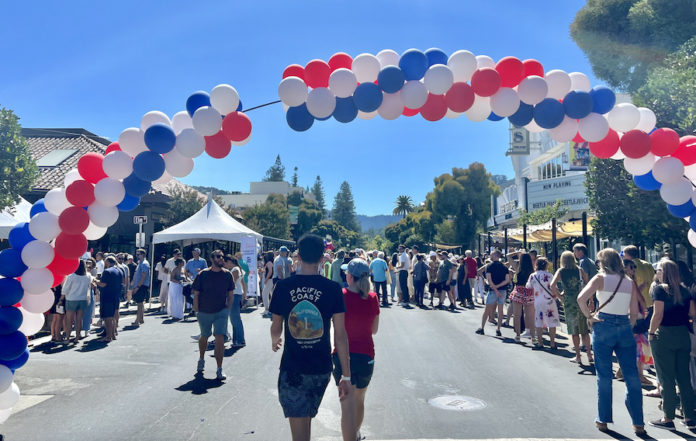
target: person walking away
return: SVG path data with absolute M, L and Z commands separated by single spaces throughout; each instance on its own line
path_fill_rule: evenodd
M 74 341 L 76 344 L 82 337 L 82 321 L 83 315 L 87 309 L 90 296 L 90 291 L 92 283 L 92 276 L 86 273 L 86 269 L 84 260 L 80 260 L 76 271 L 68 276 L 63 284 L 62 295 L 66 302 L 66 324 L 65 326 L 66 340 L 70 340 L 73 324 L 76 334 Z
M 418 307 L 425 308 L 424 301 L 424 293 L 426 284 L 428 280 L 428 264 L 425 263 L 423 254 L 418 254 L 416 259 L 417 263 L 414 267 L 413 274 L 414 292 L 415 302 Z
M 550 349 L 554 352 L 557 348 L 555 341 L 556 329 L 560 324 L 559 314 L 556 302 L 556 296 L 553 292 L 550 285 L 554 276 L 545 269 L 548 267 L 548 260 L 542 256 L 536 259 L 536 271 L 530 275 L 526 287 L 534 292 L 534 301 L 535 319 L 534 323 L 537 338 L 535 348 L 543 348 L 544 344 L 543 339 L 543 334 L 544 328 L 548 328 L 550 339 Z
M 639 317 L 633 327 L 633 331 L 637 352 L 637 366 L 639 378 L 642 385 L 653 386 L 652 382 L 644 376 L 643 364 L 653 365 L 654 363 L 648 337 L 648 333 L 650 322 L 652 315 L 648 316 L 647 307 L 641 294 L 638 298 L 638 303 Z M 625 274 L 632 279 L 635 286 L 635 275 L 636 265 L 633 260 L 623 259 Z M 622 379 L 623 375 L 620 368 L 616 372 L 616 379 Z M 636 289 L 640 292 L 636 284 Z
M 491 262 L 486 268 L 486 274 L 489 290 L 486 300 L 486 306 L 482 318 L 481 326 L 476 332 L 477 334 L 484 335 L 484 328 L 486 321 L 497 309 L 498 313 L 496 336 L 502 336 L 501 327 L 503 319 L 503 307 L 507 294 L 505 288 L 509 283 L 510 276 L 508 268 L 500 262 L 501 252 L 495 249 L 491 254 Z
M 160 312 L 167 312 L 167 302 L 169 286 L 169 277 L 164 271 L 164 266 L 166 262 L 166 255 L 162 255 L 156 265 L 155 270 L 157 273 L 157 277 L 160 282 L 159 292 Z
M 174 260 L 175 268 L 170 272 L 169 279 L 170 279 L 168 296 L 169 300 L 168 307 L 168 313 L 173 319 L 180 320 L 184 319 L 185 303 L 185 298 L 183 292 L 183 284 L 190 281 L 186 275 L 185 262 L 181 257 Z
M 552 292 L 557 295 L 560 295 L 563 305 L 566 325 L 569 333 L 572 337 L 575 353 L 575 358 L 570 360 L 578 364 L 582 364 L 580 341 L 582 337 L 582 342 L 587 351 L 588 365 L 594 362 L 593 358 L 587 321 L 580 311 L 578 304 L 577 298 L 583 286 L 588 282 L 586 274 L 578 267 L 573 253 L 569 251 L 565 251 L 561 254 L 560 263 L 560 267 L 555 273 L 551 283 Z M 560 283 L 562 289 L 558 288 Z
M 689 335 L 689 317 L 696 318 L 696 307 L 689 291 L 681 282 L 677 263 L 664 259 L 657 263 L 657 280 L 652 285 L 650 290 L 654 307 L 649 329 L 649 337 L 658 376 L 662 389 L 664 415 L 661 419 L 648 422 L 653 426 L 673 430 L 675 413 L 679 397 L 681 401 L 681 407 L 684 417 L 682 424 L 692 430 L 696 430 L 696 414 L 694 410 L 696 402 L 691 384 L 689 370 L 691 343 Z M 677 396 L 676 386 L 680 388 Z
M 398 254 L 399 252 L 398 263 L 396 269 L 398 273 L 399 287 L 401 291 L 399 306 L 408 306 L 410 299 L 410 295 L 408 287 L 408 276 L 411 265 L 410 257 L 406 251 L 406 247 L 402 244 L 398 246 Z
M 117 260 L 112 256 L 105 258 L 105 268 L 100 279 L 97 284 L 100 288 L 100 316 L 104 323 L 105 335 L 97 341 L 108 342 L 116 340 L 116 328 L 117 324 L 115 321 L 116 313 L 119 307 L 119 297 L 123 279 L 123 274 L 117 267 Z
M 224 257 L 224 265 L 227 270 L 231 272 L 234 284 L 235 285 L 233 302 L 229 306 L 229 313 L 230 323 L 233 329 L 232 340 L 232 347 L 243 347 L 246 345 L 244 335 L 244 330 L 241 315 L 241 308 L 246 300 L 247 286 L 244 282 L 243 273 L 238 260 L 230 255 Z
M 449 309 L 453 312 L 456 308 L 456 301 L 451 283 L 453 279 L 455 270 L 454 266 L 450 260 L 447 252 L 443 251 L 440 254 L 441 262 L 438 271 L 438 282 L 441 291 L 439 308 L 444 308 L 443 304 L 445 293 L 450 301 Z
M 54 295 L 54 302 L 50 312 L 52 317 L 51 324 L 51 343 L 58 343 L 63 341 L 63 337 L 61 333 L 65 324 L 65 300 L 62 294 L 62 285 L 59 285 L 51 289 Z
M 364 405 L 366 392 L 373 374 L 375 358 L 375 351 L 373 337 L 378 331 L 380 310 L 379 305 L 379 296 L 375 293 L 369 291 L 369 281 L 367 276 L 369 269 L 366 262 L 361 259 L 353 259 L 346 267 L 346 273 L 348 288 L 342 289 L 346 308 L 345 317 L 345 324 L 350 355 L 351 383 L 355 388 L 355 429 L 357 433 L 356 439 L 361 439 L 360 430 L 364 417 Z M 338 385 L 343 374 L 338 354 L 334 350 L 333 357 L 333 375 L 337 385 Z M 421 264 L 423 256 L 419 254 Z
M 463 258 L 460 257 L 459 266 L 458 264 L 456 276 L 458 294 L 459 300 L 462 307 L 474 308 L 473 303 L 471 296 L 471 290 L 468 284 L 468 268 Z
M 382 306 L 388 306 L 387 279 L 388 266 L 384 258 L 384 252 L 379 252 L 377 256 L 369 265 L 369 269 L 372 275 L 373 280 L 378 298 L 379 298 L 380 289 L 382 293 Z
M 290 277 L 292 270 L 292 259 L 288 258 L 289 251 L 286 246 L 281 246 L 279 250 L 279 255 L 275 258 L 274 263 L 274 286 L 280 280 Z
M 133 300 L 135 301 L 137 306 L 136 319 L 131 325 L 138 326 L 144 323 L 144 303 L 149 297 L 150 275 L 150 265 L 146 258 L 146 252 L 143 248 L 136 251 L 136 257 L 138 260 L 138 264 L 136 268 L 132 283 Z
M 274 283 L 273 282 L 273 270 L 274 266 L 273 263 L 274 257 L 272 251 L 269 251 L 263 254 L 264 267 L 263 278 L 262 299 L 264 308 L 264 312 L 262 316 L 265 318 L 269 318 L 272 316 L 269 309 L 271 295 L 273 290 Z
M 464 263 L 467 268 L 467 284 L 466 288 L 468 289 L 468 297 L 470 300 L 470 307 L 473 308 L 474 306 L 474 299 L 475 293 L 474 293 L 476 282 L 478 265 L 476 259 L 472 258 L 473 254 L 471 250 L 466 250 L 465 253 Z
M 578 300 L 579 307 L 592 329 L 592 345 L 594 350 L 598 395 L 598 414 L 595 420 L 596 429 L 605 432 L 609 430 L 607 424 L 613 422 L 612 411 L 612 360 L 614 352 L 624 375 L 626 390 L 626 406 L 632 421 L 634 432 L 639 435 L 645 435 L 643 415 L 643 403 L 641 386 L 636 366 L 636 346 L 632 331 L 632 325 L 638 317 L 638 307 L 637 298 L 640 294 L 634 286 L 632 281 L 625 276 L 623 265 L 619 254 L 611 248 L 605 248 L 596 255 L 601 269 L 581 291 Z M 590 313 L 588 303 L 596 293 L 599 305 L 594 314 Z
M 311 434 L 311 421 L 316 415 L 333 370 L 331 353 L 330 326 L 333 321 L 333 335 L 342 375 L 337 387 L 342 409 L 341 425 L 344 441 L 354 441 L 356 437 L 354 412 L 355 406 L 351 367 L 349 363 L 349 347 L 345 324 L 345 304 L 341 286 L 337 283 L 326 279 L 317 274 L 316 269 L 324 248 L 322 237 L 306 233 L 298 241 L 298 250 L 304 273 L 278 281 L 269 307 L 273 315 L 271 327 L 271 348 L 276 353 L 283 345 L 283 334 L 285 339 L 278 380 L 278 397 L 285 416 L 289 421 L 293 441 L 309 441 Z
M 336 259 L 332 262 L 331 267 L 331 280 L 337 283 L 342 287 L 343 285 L 343 280 L 341 276 L 341 269 L 340 269 L 343 264 L 344 259 L 346 254 L 344 250 L 339 250 L 336 255 Z
M 534 315 L 534 292 L 526 287 L 528 281 L 530 276 L 534 271 L 532 264 L 531 256 L 527 253 L 522 253 L 519 258 L 519 267 L 514 277 L 514 288 L 510 298 L 513 308 L 515 337 L 515 341 L 519 343 L 521 341 L 522 319 L 524 313 L 524 322 L 528 330 L 533 342 L 535 338 Z
M 192 287 L 194 299 L 193 307 L 196 312 L 200 330 L 199 345 L 199 359 L 197 365 L 197 373 L 203 373 L 205 364 L 205 353 L 210 335 L 214 335 L 215 341 L 215 347 L 214 354 L 217 364 L 216 379 L 220 381 L 225 380 L 226 376 L 222 369 L 224 350 L 224 339 L 227 333 L 228 307 L 234 300 L 234 293 L 235 285 L 231 273 L 224 268 L 224 255 L 221 250 L 216 250 L 211 254 L 212 262 L 211 266 L 200 272 L 194 281 Z

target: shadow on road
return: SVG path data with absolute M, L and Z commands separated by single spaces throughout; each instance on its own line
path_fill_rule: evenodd
M 99 341 L 95 339 L 96 340 L 90 340 L 85 342 L 82 347 L 77 350 L 80 352 L 90 352 L 108 347 L 108 343 L 104 341 Z
M 194 375 L 194 379 L 174 389 L 184 392 L 190 392 L 194 395 L 199 395 L 206 394 L 210 388 L 215 388 L 219 387 L 223 384 L 220 380 L 214 379 L 208 379 L 204 378 L 203 373 L 197 373 Z
M 241 349 L 241 347 L 229 347 L 225 349 L 224 353 L 224 357 L 229 357 L 233 355 Z M 210 355 L 213 357 L 214 357 L 214 355 Z
M 73 345 L 56 342 L 49 341 L 34 347 L 30 352 L 41 352 L 45 354 L 54 354 L 62 352 L 73 348 Z

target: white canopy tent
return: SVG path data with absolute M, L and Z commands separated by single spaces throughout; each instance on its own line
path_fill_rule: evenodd
M 20 197 L 20 202 L 13 207 L 9 207 L 0 212 L 0 239 L 7 239 L 10 231 L 18 222 L 30 222 L 30 212 L 32 204 Z

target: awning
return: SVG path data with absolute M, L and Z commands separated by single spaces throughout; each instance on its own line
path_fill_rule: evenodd
M 552 241 L 552 221 L 543 224 L 527 226 L 527 242 L 548 242 Z M 582 237 L 582 220 L 573 220 L 565 222 L 557 222 L 556 233 L 556 238 L 561 239 L 571 237 Z M 523 242 L 523 228 L 508 229 L 508 238 Z M 590 221 L 593 217 L 588 217 L 587 228 L 587 234 L 591 235 L 593 231 Z M 501 238 L 505 233 L 498 231 L 491 234 Z

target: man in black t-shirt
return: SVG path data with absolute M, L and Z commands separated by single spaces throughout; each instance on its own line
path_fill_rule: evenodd
M 337 387 L 343 410 L 342 425 L 344 440 L 356 440 L 356 426 L 352 412 L 354 408 L 349 359 L 347 334 L 345 328 L 345 305 L 340 285 L 318 274 L 318 264 L 324 252 L 324 242 L 319 236 L 306 234 L 297 241 L 302 272 L 279 281 L 275 287 L 270 305 L 272 316 L 271 335 L 273 352 L 278 351 L 282 345 L 282 334 L 284 328 L 285 342 L 280 367 L 278 383 L 279 398 L 285 417 L 289 419 L 293 441 L 310 440 L 311 420 L 316 415 L 332 372 L 330 329 L 332 321 L 334 328 L 334 339 L 343 374 Z
M 496 335 L 502 337 L 501 326 L 504 318 L 503 309 L 507 293 L 506 288 L 510 281 L 510 274 L 508 268 L 500 262 L 501 253 L 498 249 L 491 253 L 491 262 L 486 269 L 486 275 L 489 291 L 486 300 L 486 307 L 483 314 L 481 327 L 476 332 L 477 334 L 484 335 L 484 328 L 487 318 L 493 314 L 497 307 L 498 315 Z
M 116 338 L 115 332 L 117 324 L 116 319 L 116 315 L 119 305 L 119 298 L 122 284 L 123 276 L 122 272 L 118 269 L 116 259 L 112 256 L 108 256 L 104 261 L 104 269 L 100 279 L 97 284 L 100 288 L 100 316 L 104 323 L 105 335 L 98 341 L 109 342 Z

